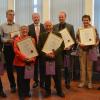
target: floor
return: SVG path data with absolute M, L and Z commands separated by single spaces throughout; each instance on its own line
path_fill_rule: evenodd
M 62 87 L 65 94 L 65 97 L 63 98 L 57 96 L 56 94 L 56 90 L 54 88 L 54 83 L 52 80 L 52 88 L 51 86 L 52 90 L 52 96 L 48 98 L 44 98 L 45 92 L 44 90 L 39 88 L 40 87 L 33 89 L 31 89 L 32 95 L 32 97 L 31 98 L 27 98 L 24 100 L 100 100 L 100 91 L 96 90 L 97 87 L 100 86 L 100 81 L 99 83 L 95 82 L 94 81 L 93 87 L 94 85 L 93 89 L 82 88 L 78 88 L 78 86 L 77 88 L 78 82 L 75 81 L 71 83 L 71 89 L 67 90 L 64 85 L 64 81 L 62 81 Z M 10 94 L 9 83 L 7 78 L 7 74 L 6 73 L 2 76 L 2 80 L 4 88 L 4 89 L 7 95 L 7 98 L 1 98 L 0 96 L 0 100 L 18 100 L 18 96 L 17 93 L 12 94 L 11 92 Z M 32 86 L 33 81 L 32 80 L 30 85 Z M 15 76 L 16 78 L 16 75 Z

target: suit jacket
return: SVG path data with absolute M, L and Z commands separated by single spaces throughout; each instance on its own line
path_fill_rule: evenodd
M 70 34 L 74 41 L 75 41 L 75 36 L 73 25 L 66 23 L 65 24 L 65 28 L 67 28 Z M 58 33 L 60 30 L 59 28 L 60 24 L 59 22 L 58 24 L 54 25 L 53 31 Z M 72 52 L 72 47 L 69 51 L 68 49 L 66 53 L 66 50 L 65 53 L 70 54 L 71 50 Z M 75 46 L 74 44 L 73 47 Z M 77 42 L 75 42 L 75 43 L 76 43 Z
M 29 36 L 33 37 L 34 39 L 35 37 L 35 41 L 37 41 L 36 36 L 35 30 L 35 26 L 36 25 L 33 24 L 29 25 Z M 44 25 L 40 23 L 40 34 L 41 34 L 45 32 Z M 38 44 L 36 42 L 36 47 L 38 50 Z M 39 35 L 39 37 L 40 37 L 40 36 Z
M 63 64 L 63 59 L 62 54 L 61 54 L 64 48 L 64 43 L 62 43 L 60 47 L 55 51 L 55 55 L 56 55 L 54 59 L 52 59 L 46 56 L 45 53 L 42 52 L 42 49 L 45 43 L 47 38 L 48 38 L 48 34 L 50 33 L 44 33 L 40 35 L 39 43 L 39 47 L 40 55 L 46 60 L 44 61 L 49 61 L 54 60 L 56 64 L 56 67 L 64 65 Z M 57 36 L 61 37 L 61 35 L 59 33 L 55 35 L 57 35 Z

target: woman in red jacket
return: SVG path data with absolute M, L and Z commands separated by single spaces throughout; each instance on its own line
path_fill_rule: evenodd
M 17 43 L 22 40 L 26 38 L 27 36 L 28 38 L 28 27 L 26 26 L 22 26 L 20 29 L 20 36 L 15 38 L 14 43 L 14 49 L 15 55 L 14 62 L 13 63 L 16 69 L 17 75 L 17 81 L 18 93 L 20 100 L 24 100 L 24 97 L 28 96 L 28 97 L 32 96 L 30 94 L 30 79 L 25 79 L 24 76 L 26 63 L 32 63 L 33 62 L 34 64 L 35 60 L 35 57 L 31 59 L 28 59 L 25 55 L 21 53 L 18 47 Z M 35 43 L 34 38 L 33 40 L 34 45 Z

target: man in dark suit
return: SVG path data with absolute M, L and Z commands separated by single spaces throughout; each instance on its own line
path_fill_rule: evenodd
M 50 21 L 46 21 L 44 24 L 46 32 L 40 35 L 39 45 L 39 49 L 41 53 L 40 53 L 45 60 L 45 70 L 47 67 L 46 62 L 47 64 L 47 62 L 51 64 L 51 63 L 55 62 L 55 75 L 49 75 L 46 73 L 45 78 L 46 76 L 45 83 L 46 97 L 51 96 L 51 76 L 53 77 L 55 83 L 55 87 L 57 91 L 57 95 L 61 97 L 64 97 L 64 95 L 62 91 L 61 84 L 61 67 L 63 63 L 63 60 L 61 52 L 63 51 L 64 46 L 63 42 L 62 44 L 57 50 L 53 51 L 52 51 L 49 53 L 45 53 L 41 51 L 47 39 L 49 34 L 53 31 L 53 26 L 51 22 Z M 53 33 L 55 34 L 60 37 L 62 36 L 59 34 Z M 51 67 L 51 66 L 52 65 L 48 66 Z
M 40 17 L 38 13 L 33 13 L 32 16 L 33 23 L 30 25 L 29 26 L 29 36 L 34 37 L 36 42 L 36 47 L 38 51 L 38 43 L 40 35 L 41 34 L 45 32 L 44 26 L 41 22 L 40 24 Z M 33 85 L 33 88 L 37 87 L 39 82 L 38 77 L 38 72 L 41 72 L 40 73 L 40 87 L 44 87 L 45 81 L 45 75 L 44 77 L 45 73 L 44 68 L 44 63 L 42 62 L 44 62 L 40 55 L 39 55 L 36 60 L 34 74 L 34 81 L 35 81 Z M 39 71 L 38 70 L 39 68 Z
M 60 12 L 59 15 L 59 23 L 55 25 L 54 26 L 54 30 L 55 32 L 59 32 L 61 30 L 65 28 L 67 28 L 68 32 L 69 30 L 70 35 L 73 39 L 75 42 L 75 38 L 74 29 L 72 25 L 65 22 L 66 20 L 66 13 L 64 12 Z M 65 50 L 63 52 L 63 57 L 66 57 L 67 55 L 67 58 L 70 62 L 69 64 L 65 65 L 64 64 L 64 68 L 65 70 L 64 69 L 65 73 L 65 84 L 67 89 L 71 88 L 70 87 L 71 71 L 70 72 L 71 69 L 71 54 L 73 46 L 69 46 L 71 47 L 65 48 Z

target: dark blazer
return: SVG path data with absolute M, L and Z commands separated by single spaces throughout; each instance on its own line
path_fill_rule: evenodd
M 65 24 L 65 28 L 67 28 L 70 34 L 74 41 L 75 41 L 75 34 L 74 30 L 73 25 L 66 23 Z M 53 28 L 54 32 L 59 32 L 60 31 L 59 28 L 60 23 L 53 26 L 55 27 Z
M 67 28 L 71 36 L 75 42 L 76 45 L 75 35 L 75 34 L 74 30 L 73 25 L 67 23 L 63 23 L 65 24 L 65 28 Z M 53 31 L 58 33 L 60 30 L 59 29 L 60 23 L 59 23 L 55 25 L 54 24 Z M 72 47 L 70 50 L 64 51 L 64 53 L 69 54 L 72 52 Z M 73 49 L 75 46 L 75 45 L 73 45 Z
M 33 37 L 34 39 L 35 37 L 35 41 L 37 41 L 36 37 L 35 28 L 34 24 L 30 24 L 32 25 L 29 25 L 29 36 Z M 45 32 L 44 25 L 40 23 L 40 34 L 41 34 Z M 38 50 L 38 44 L 36 42 L 36 46 Z
M 44 33 L 40 35 L 39 43 L 39 47 L 40 55 L 42 55 L 43 58 L 44 56 L 45 61 L 48 61 L 55 60 L 56 66 L 57 67 L 58 66 L 62 66 L 63 64 L 63 59 L 62 54 L 61 54 L 64 48 L 64 43 L 62 43 L 60 47 L 55 51 L 55 55 L 56 55 L 54 59 L 52 59 L 46 56 L 45 53 L 42 52 L 42 49 L 45 43 L 47 38 L 48 38 L 48 34 L 50 33 Z M 61 36 L 58 32 L 56 35 L 60 37 L 61 37 Z

